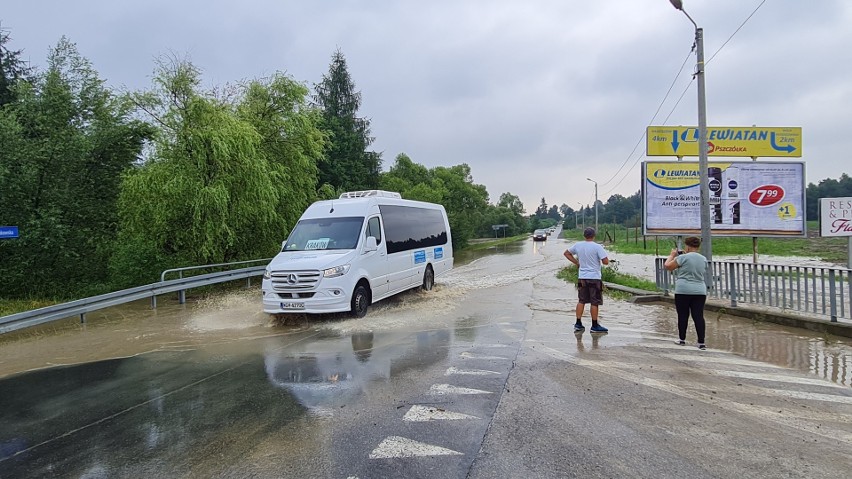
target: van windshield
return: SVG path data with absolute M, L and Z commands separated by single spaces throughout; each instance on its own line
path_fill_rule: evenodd
M 357 245 L 364 220 L 364 217 L 343 217 L 339 218 L 308 219 L 299 221 L 281 251 L 331 250 L 353 250 Z

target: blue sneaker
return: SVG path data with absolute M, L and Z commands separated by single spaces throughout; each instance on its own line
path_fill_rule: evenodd
M 581 324 L 575 324 L 574 327 L 574 332 L 583 332 L 585 331 L 585 327 Z
M 607 333 L 608 329 L 598 324 L 591 326 L 590 331 L 592 333 Z

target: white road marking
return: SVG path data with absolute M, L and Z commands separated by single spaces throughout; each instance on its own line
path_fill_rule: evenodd
M 813 393 L 807 392 L 772 389 L 774 393 L 784 396 L 798 399 L 813 400 L 846 404 L 852 405 L 852 397 L 819 393 Z
M 435 395 L 439 395 L 456 394 L 465 395 L 488 394 L 492 394 L 491 392 L 477 389 L 459 387 L 447 384 L 437 384 L 430 387 L 430 394 Z
M 803 378 L 792 376 L 786 376 L 782 374 L 758 373 L 749 373 L 742 371 L 731 371 L 708 369 L 710 373 L 731 378 L 754 379 L 761 381 L 771 381 L 783 383 L 798 384 L 806 384 L 814 386 L 821 386 L 844 390 L 847 388 L 823 379 L 813 378 Z M 620 369 L 640 369 L 651 372 L 670 372 L 679 369 L 670 367 L 657 365 L 651 366 L 633 363 L 628 363 L 620 361 L 606 361 L 607 366 L 609 366 Z M 773 365 L 772 369 L 778 371 Z M 756 367 L 762 367 L 762 364 Z
M 723 357 L 710 356 L 704 354 L 705 352 L 698 353 L 696 349 L 695 354 L 685 355 L 687 354 L 662 354 L 662 356 L 671 359 L 690 362 L 689 361 L 710 363 L 729 364 L 753 367 L 758 367 L 780 369 L 787 369 L 770 363 L 765 363 L 753 360 L 746 360 Z
M 429 456 L 463 455 L 462 453 L 449 449 L 416 441 L 406 438 L 398 436 L 390 436 L 384 440 L 373 450 L 369 456 L 370 459 L 404 458 Z
M 829 387 L 845 390 L 848 389 L 826 380 L 814 378 L 804 378 L 784 375 L 774 374 L 755 373 L 736 371 L 713 371 L 717 374 L 722 376 L 767 381 L 782 382 L 786 383 L 814 385 L 818 386 Z
M 767 406 L 753 405 L 754 408 L 762 410 L 764 415 L 783 417 L 794 417 L 810 421 L 815 421 L 823 423 L 827 423 L 836 422 L 846 424 L 852 424 L 852 414 L 838 414 L 834 412 L 827 413 L 811 410 L 806 410 L 800 407 L 792 408 L 781 408 L 774 406 Z
M 426 422 L 436 420 L 461 420 L 480 419 L 478 417 L 461 413 L 447 411 L 437 408 L 418 405 L 413 405 L 403 418 L 404 421 L 417 422 Z
M 852 397 L 832 394 L 806 392 L 747 385 L 744 384 L 735 386 L 731 385 L 709 385 L 694 381 L 674 379 L 671 383 L 685 389 L 704 392 L 711 391 L 718 393 L 726 392 L 738 395 L 750 394 L 768 398 L 780 396 L 811 401 L 816 401 L 833 402 L 843 404 L 852 404 Z
M 540 343 L 541 350 L 555 358 L 570 362 L 606 374 L 682 397 L 713 405 L 785 426 L 849 444 L 852 444 L 852 436 L 849 432 L 828 427 L 824 424 L 814 424 L 807 420 L 792 416 L 787 416 L 768 412 L 763 406 L 754 406 L 727 399 L 708 393 L 704 390 L 693 390 L 665 381 L 649 378 L 611 367 L 604 361 L 590 361 L 581 359 L 549 347 Z M 752 362 L 748 365 L 767 365 L 757 362 Z M 674 359 L 679 359 L 680 355 L 674 355 Z M 699 356 L 696 360 L 707 359 Z
M 686 352 L 692 352 L 691 350 L 699 351 L 695 345 L 691 344 L 681 345 L 675 344 L 673 339 L 671 342 L 651 342 L 638 344 L 638 346 L 655 349 L 667 349 L 678 350 Z
M 445 373 L 446 376 L 455 375 L 469 375 L 480 376 L 495 375 L 499 375 L 502 373 L 494 371 L 475 369 L 461 369 L 454 367 L 449 367 Z
M 481 355 L 475 354 L 468 352 L 462 352 L 459 356 L 463 359 L 472 359 L 495 360 L 508 360 L 509 358 L 497 356 Z

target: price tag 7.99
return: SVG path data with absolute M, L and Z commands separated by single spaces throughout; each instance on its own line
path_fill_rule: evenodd
M 751 204 L 758 207 L 765 207 L 774 205 L 780 202 L 785 197 L 785 191 L 780 185 L 765 185 L 764 186 L 760 186 L 752 190 L 748 198 Z

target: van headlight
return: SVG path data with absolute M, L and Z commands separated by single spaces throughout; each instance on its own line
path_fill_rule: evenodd
M 267 280 L 271 278 L 271 273 L 268 269 L 264 271 L 263 275 L 263 279 Z
M 323 270 L 323 276 L 326 278 L 331 278 L 341 276 L 347 273 L 351 265 L 347 264 L 346 265 L 338 266 L 331 268 Z

